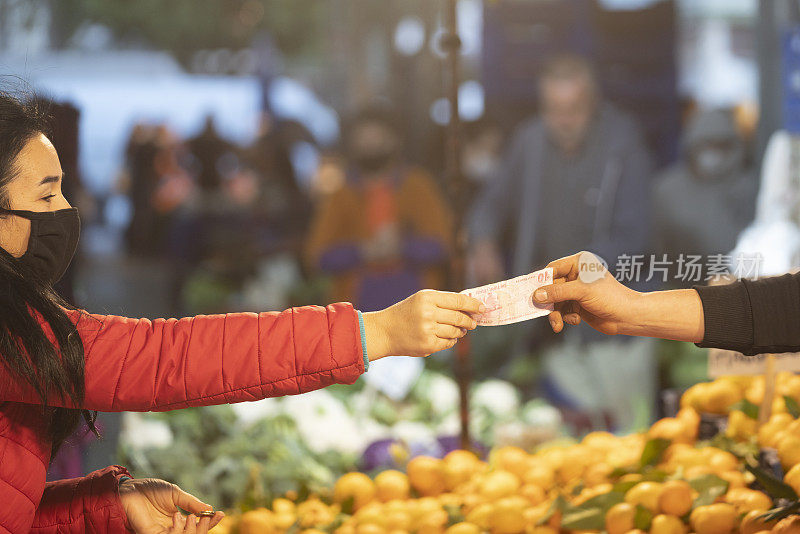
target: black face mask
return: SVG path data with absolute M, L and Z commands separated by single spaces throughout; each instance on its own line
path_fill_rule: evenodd
M 375 152 L 377 153 L 363 154 L 358 154 L 354 156 L 354 160 L 357 167 L 362 171 L 368 173 L 374 173 L 386 169 L 391 162 L 394 154 L 391 152 Z
M 76 251 L 80 233 L 80 220 L 77 208 L 69 208 L 50 212 L 35 212 L 20 210 L 3 210 L 3 212 L 19 216 L 31 221 L 30 236 L 27 251 L 18 260 L 26 269 L 30 271 L 42 281 L 49 284 L 54 284 L 61 278 L 68 267 Z

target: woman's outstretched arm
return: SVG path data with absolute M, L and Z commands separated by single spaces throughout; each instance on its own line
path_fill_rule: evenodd
M 149 320 L 71 312 L 84 345 L 86 395 L 82 408 L 104 411 L 159 411 L 194 406 L 239 402 L 306 392 L 336 383 L 352 384 L 365 370 L 368 361 L 391 355 L 424 356 L 451 346 L 476 324 L 469 314 L 479 312 L 480 302 L 466 296 L 435 291 L 422 291 L 383 311 L 360 315 L 350 304 L 340 303 L 324 307 L 312 306 L 267 313 L 241 313 L 173 319 Z M 40 404 L 38 396 L 28 385 L 0 366 L 0 400 Z M 50 399 L 53 405 L 70 405 L 59 399 Z

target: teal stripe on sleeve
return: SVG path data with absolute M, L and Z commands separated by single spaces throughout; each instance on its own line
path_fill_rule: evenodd
M 370 363 L 367 351 L 366 338 L 365 327 L 362 312 L 357 310 L 357 312 L 359 323 L 361 339 L 362 347 L 362 351 L 365 373 L 369 368 L 369 363 Z

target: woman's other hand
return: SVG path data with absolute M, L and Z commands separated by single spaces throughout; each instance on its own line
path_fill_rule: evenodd
M 165 481 L 156 479 L 132 479 L 121 482 L 119 491 L 123 507 L 131 527 L 137 534 L 205 534 L 222 520 L 224 513 L 218 511 L 211 517 L 199 517 L 194 515 L 204 511 L 213 510 L 211 506 L 202 502 L 193 496 L 185 492 L 175 485 Z M 183 516 L 177 507 L 189 512 L 190 516 Z
M 472 315 L 482 312 L 482 302 L 463 294 L 428 290 L 423 290 L 390 307 L 378 312 L 363 313 L 368 355 L 371 361 L 387 356 L 401 355 L 423 357 L 439 351 L 453 347 L 459 339 L 465 335 L 467 331 L 476 328 L 477 324 Z

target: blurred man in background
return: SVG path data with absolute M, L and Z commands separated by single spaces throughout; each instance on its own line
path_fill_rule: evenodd
M 471 271 L 476 283 L 495 281 L 505 276 L 506 271 L 499 243 L 504 234 L 510 233 L 514 240 L 510 273 L 517 275 L 524 274 L 545 263 L 548 257 L 559 257 L 571 250 L 591 250 L 613 265 L 620 254 L 637 254 L 645 252 L 649 237 L 649 210 L 651 161 L 638 129 L 631 119 L 602 99 L 590 65 L 579 56 L 561 55 L 550 61 L 543 69 L 539 84 L 541 115 L 522 124 L 514 134 L 498 176 L 480 196 L 470 217 L 471 253 Z M 563 224 L 565 214 L 569 214 L 569 224 Z
M 711 255 L 728 253 L 735 247 L 737 236 L 754 217 L 757 183 L 754 170 L 746 168 L 744 143 L 737 131 L 731 114 L 721 110 L 698 112 L 688 123 L 684 136 L 681 160 L 661 173 L 656 181 L 653 200 L 657 250 L 659 254 L 668 254 L 669 259 L 676 263 L 680 255 L 701 255 L 704 259 Z
M 640 255 L 648 250 L 650 234 L 651 159 L 633 120 L 603 100 L 589 62 L 576 55 L 559 55 L 547 63 L 542 71 L 539 84 L 541 115 L 522 124 L 514 134 L 498 174 L 480 195 L 468 220 L 471 241 L 470 274 L 475 284 L 497 281 L 509 275 L 521 275 L 542 267 L 550 257 L 561 257 L 573 250 L 590 250 L 606 260 L 613 271 L 619 255 Z M 544 354 L 542 391 L 565 411 L 566 419 L 578 428 L 628 428 L 636 425 L 641 400 L 654 398 L 654 370 L 648 347 L 622 347 L 598 341 L 600 337 L 584 327 Z M 511 332 L 512 355 L 530 352 L 532 339 L 541 350 L 543 339 L 553 339 L 544 331 L 523 330 Z M 511 239 L 511 264 L 507 270 L 501 244 L 508 235 Z

